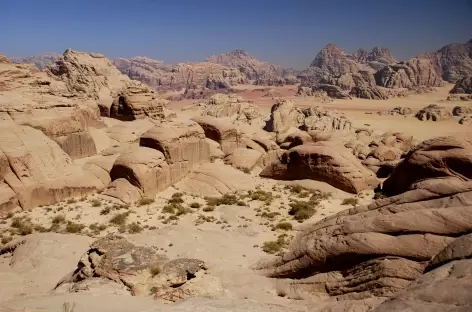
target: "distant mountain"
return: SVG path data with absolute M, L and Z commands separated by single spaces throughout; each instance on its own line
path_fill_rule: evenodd
M 447 45 L 436 51 L 420 55 L 418 58 L 423 58 L 430 59 L 438 72 L 444 80 L 451 82 L 455 82 L 461 78 L 472 75 L 472 39 L 464 44 L 455 43 Z
M 166 64 L 162 61 L 154 60 L 147 57 L 138 56 L 130 59 L 122 58 L 116 59 L 112 62 L 121 72 L 127 75 L 131 78 L 145 83 L 153 87 L 158 90 L 173 90 L 202 88 L 207 86 L 214 89 L 227 88 L 234 84 L 244 83 L 244 76 L 238 71 L 219 64 L 208 62 L 193 62 L 181 63 L 174 65 Z
M 45 53 L 37 56 L 17 57 L 9 57 L 12 63 L 21 64 L 34 64 L 38 69 L 43 70 L 48 66 L 54 64 L 62 55 L 58 53 Z
M 248 80 L 252 81 L 256 84 L 265 85 L 288 84 L 296 83 L 296 71 L 292 69 L 285 69 L 278 65 L 263 62 L 256 59 L 247 52 L 243 50 L 234 50 L 230 52 L 212 56 L 206 59 L 209 62 L 219 64 L 232 68 L 237 68 L 245 75 Z

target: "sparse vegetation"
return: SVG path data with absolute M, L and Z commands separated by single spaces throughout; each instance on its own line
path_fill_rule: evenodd
M 100 212 L 100 215 L 106 215 L 110 213 L 111 209 L 111 207 L 107 207 L 103 208 Z
M 201 204 L 197 202 L 194 202 L 190 204 L 190 207 L 196 209 L 200 208 L 201 206 Z
M 354 206 L 358 205 L 359 201 L 358 198 L 350 197 L 352 198 L 346 198 L 342 201 L 341 205 L 350 205 Z
M 278 212 L 264 212 L 266 211 L 262 212 L 261 217 L 266 218 L 272 220 L 277 216 L 281 214 Z
M 284 234 L 281 234 L 276 241 L 267 241 L 263 243 L 262 250 L 267 253 L 271 254 L 275 254 L 281 251 L 284 247 L 288 245 L 288 243 L 286 239 L 288 237 Z
M 151 274 L 153 277 L 157 275 L 162 272 L 162 268 L 161 264 L 155 263 L 157 264 L 152 265 L 150 269 L 151 273 Z
M 2 237 L 1 242 L 2 244 L 6 244 L 10 242 L 10 240 L 11 242 L 13 238 L 10 236 L 4 236 L 6 237 Z
M 230 205 L 235 205 L 237 204 L 239 200 L 237 196 L 233 194 L 224 194 L 223 196 L 219 198 L 211 197 L 205 197 L 206 202 L 207 200 L 207 205 L 210 206 Z
M 64 223 L 65 221 L 66 220 L 64 215 L 59 215 L 55 216 L 52 220 L 52 224 L 59 224 L 57 225 Z
M 74 312 L 75 308 L 75 302 L 72 303 L 72 304 L 68 302 L 64 302 L 62 307 L 61 312 Z
M 278 222 L 280 223 L 276 224 L 275 228 L 278 229 L 284 230 L 287 231 L 294 229 L 293 228 L 292 224 L 289 222 Z
M 91 201 L 92 207 L 97 207 L 101 206 L 101 201 L 98 199 L 94 199 L 92 200 Z
M 140 199 L 137 202 L 137 204 L 140 206 L 148 205 L 154 203 L 154 199 L 146 197 L 144 197 Z
M 67 200 L 67 204 L 72 204 L 76 203 L 76 200 L 73 198 L 71 198 Z
M 128 225 L 128 232 L 131 234 L 139 233 L 143 231 L 143 228 L 138 224 L 134 222 Z
M 9 219 L 13 217 L 14 213 L 13 212 L 9 212 L 6 216 L 7 219 Z
M 210 212 L 215 210 L 215 206 L 207 206 L 202 209 L 204 212 Z
M 12 219 L 11 227 L 14 228 L 16 233 L 20 235 L 27 235 L 33 233 L 33 229 L 34 229 L 33 225 L 29 219 L 18 217 L 16 217 Z
M 295 186 L 290 186 L 288 187 L 291 192 L 294 193 L 298 194 L 302 192 L 305 189 L 302 186 L 298 185 L 293 185 Z
M 248 195 L 251 200 L 253 200 L 261 201 L 268 205 L 272 202 L 274 197 L 273 196 L 272 192 L 267 192 L 263 190 L 259 189 L 255 191 L 250 191 L 249 190 Z
M 119 213 L 112 217 L 109 222 L 114 225 L 118 226 L 122 226 L 126 225 L 126 222 L 128 217 L 130 213 L 129 212 L 125 212 L 123 213 Z
M 316 209 L 314 204 L 309 202 L 301 201 L 295 201 L 291 203 L 288 205 L 292 208 L 289 210 L 289 215 L 293 216 L 295 220 L 302 221 L 308 219 L 316 213 Z
M 75 223 L 69 220 L 66 226 L 65 231 L 68 233 L 80 233 L 85 226 L 82 224 Z

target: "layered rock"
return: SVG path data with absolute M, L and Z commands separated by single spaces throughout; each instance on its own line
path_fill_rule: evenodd
M 306 229 L 292 243 L 288 252 L 274 260 L 260 263 L 257 267 L 269 276 L 296 278 L 292 280 L 286 280 L 289 288 L 308 295 L 344 299 L 361 299 L 373 296 L 384 297 L 402 292 L 413 280 L 421 278 L 422 273 L 441 264 L 450 259 L 459 258 L 466 245 L 458 243 L 456 247 L 445 248 L 455 241 L 456 237 L 472 232 L 470 220 L 472 216 L 472 182 L 469 170 L 472 161 L 471 157 L 470 138 L 460 138 L 444 137 L 426 141 L 409 154 L 383 185 L 383 190 L 386 194 L 395 196 L 376 201 L 368 206 L 356 207 L 327 218 Z M 411 294 L 408 290 L 402 294 Z
M 454 87 L 450 92 L 452 94 L 472 94 L 472 75 L 470 76 L 466 76 L 458 80 Z
M 414 114 L 412 109 L 408 107 L 403 107 L 399 106 L 387 111 L 381 111 L 377 112 L 378 115 L 382 115 L 401 116 L 406 116 Z
M 447 108 L 440 106 L 436 104 L 431 104 L 418 111 L 415 115 L 415 117 L 422 121 L 429 121 L 427 120 L 436 121 L 446 120 L 451 117 L 451 113 Z

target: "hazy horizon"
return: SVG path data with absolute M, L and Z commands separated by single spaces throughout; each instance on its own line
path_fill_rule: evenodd
M 354 5 L 352 1 L 340 0 L 335 2 L 300 0 L 287 1 L 277 0 L 271 1 L 243 0 L 233 3 L 210 0 L 206 1 L 194 0 L 159 1 L 139 0 L 133 1 L 95 1 L 87 0 L 72 3 L 55 0 L 46 2 L 4 0 L 1 5 L 0 26 L 8 31 L 0 46 L 0 53 L 10 56 L 24 57 L 38 55 L 50 52 L 62 53 L 66 48 L 82 51 L 103 53 L 109 58 L 144 56 L 169 63 L 202 61 L 210 56 L 241 49 L 262 61 L 300 69 L 308 67 L 319 50 L 329 43 L 335 43 L 349 54 L 360 48 L 368 50 L 375 46 L 387 47 L 398 60 L 404 60 L 419 54 L 436 50 L 449 43 L 465 43 L 472 38 L 472 0 L 457 0 L 453 3 L 437 0 L 398 1 L 390 3 L 366 0 Z

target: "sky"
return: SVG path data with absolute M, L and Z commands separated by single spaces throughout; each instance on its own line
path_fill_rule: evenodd
M 170 63 L 205 60 L 208 56 L 242 48 L 260 60 L 298 69 L 307 68 L 319 50 L 329 43 L 335 43 L 347 52 L 353 52 L 359 48 L 370 49 L 375 46 L 388 47 L 397 59 L 404 60 L 422 53 L 436 50 L 446 44 L 454 42 L 465 43 L 472 38 L 472 0 L 302 0 L 153 0 L 41 0 L 0 0 L 0 53 L 10 56 L 25 56 L 36 55 L 46 52 L 62 52 L 68 48 L 81 51 L 104 53 L 108 58 L 146 56 Z

